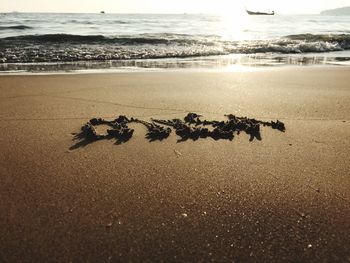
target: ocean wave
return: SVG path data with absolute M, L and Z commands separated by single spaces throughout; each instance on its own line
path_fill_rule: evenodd
M 33 43 L 54 42 L 90 42 L 103 41 L 107 39 L 104 36 L 100 35 L 81 35 L 61 34 L 46 34 L 42 35 L 28 35 L 9 37 L 4 38 L 0 39 L 0 41 L 5 42 L 3 41 L 26 42 L 29 44 Z
M 32 29 L 32 27 L 24 25 L 17 25 L 15 26 L 0 26 L 0 30 L 19 30 Z
M 350 43 L 350 34 L 299 34 L 295 35 L 289 35 L 285 37 L 292 40 L 304 40 L 309 42 L 314 41 L 334 42 L 346 42 Z
M 107 37 L 102 35 L 71 35 L 65 34 L 31 35 L 4 38 L 0 39 L 0 63 L 52 62 L 93 61 L 143 59 L 172 58 L 180 58 L 217 55 L 270 53 L 285 54 L 314 53 L 338 51 L 346 50 L 350 49 L 350 35 L 343 34 L 339 35 L 314 35 L 310 34 L 292 35 L 277 39 L 269 40 L 231 41 L 222 39 L 214 35 L 208 36 L 163 33 L 165 34 L 147 34 L 111 37 Z
M 112 20 L 111 23 L 118 24 L 131 24 L 131 22 L 130 21 L 116 20 Z
M 130 35 L 111 37 L 100 35 L 83 35 L 61 34 L 26 35 L 2 38 L 0 38 L 0 41 L 15 41 L 22 42 L 26 41 L 28 44 L 40 42 L 55 42 L 59 43 L 64 42 L 70 42 L 86 44 L 90 43 L 95 44 L 96 42 L 101 43 L 133 44 L 169 44 L 173 43 L 186 44 L 200 44 L 211 45 L 219 43 L 227 44 L 228 43 L 237 43 L 240 41 L 230 41 L 221 39 L 215 35 L 197 35 L 177 34 L 163 33 L 161 34 L 150 34 Z M 294 41 L 302 41 L 308 43 L 324 42 L 327 43 L 337 43 L 341 45 L 350 45 L 350 34 L 325 34 L 321 35 L 307 34 L 299 34 L 297 35 L 289 35 L 279 39 L 269 40 L 252 40 L 251 43 L 275 43 L 283 46 Z M 23 25 L 16 26 L 0 27 L 4 29 L 30 29 L 30 27 Z M 247 43 L 245 40 L 243 43 Z
M 349 43 L 345 42 L 346 43 L 333 42 L 315 41 L 295 40 L 283 39 L 278 40 L 266 41 L 253 41 L 240 43 L 238 46 L 233 48 L 232 53 L 242 53 L 246 54 L 257 53 L 275 53 L 288 54 L 311 53 L 318 53 L 325 52 L 340 51 L 350 49 Z
M 99 21 L 97 20 L 87 20 L 71 19 L 73 20 L 68 20 L 62 23 L 67 24 L 77 24 L 82 26 L 87 25 L 98 25 Z M 109 23 L 114 24 L 129 24 L 132 22 L 121 20 L 110 20 Z
M 191 35 L 177 34 L 169 34 L 165 33 L 163 34 L 154 35 L 150 34 L 145 34 L 134 36 L 128 36 L 108 37 L 101 35 L 83 35 L 61 34 L 28 35 L 18 36 L 12 37 L 0 38 L 0 43 L 9 41 L 13 42 L 25 42 L 29 44 L 33 43 L 56 42 L 54 43 L 71 42 L 74 44 L 101 44 L 108 43 L 106 44 L 114 43 L 123 45 L 144 44 L 169 44 L 173 43 L 192 44 L 201 44 L 206 43 L 210 46 L 210 41 L 191 38 Z
M 76 24 L 75 23 L 77 24 L 86 25 L 96 24 L 94 22 L 86 20 L 85 21 L 77 20 L 69 20 L 64 23 L 66 24 L 72 23 Z

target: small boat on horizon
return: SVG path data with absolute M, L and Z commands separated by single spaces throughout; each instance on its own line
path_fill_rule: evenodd
M 275 15 L 275 12 L 274 11 L 270 12 L 254 12 L 246 9 L 246 11 L 248 14 L 249 15 Z
M 105 14 L 105 11 L 100 11 L 101 14 Z

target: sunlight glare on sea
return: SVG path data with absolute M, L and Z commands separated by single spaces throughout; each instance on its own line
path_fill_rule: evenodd
M 250 18 L 245 11 L 246 10 L 242 10 L 238 9 L 240 10 L 236 10 L 232 13 L 228 13 L 228 12 L 221 14 L 222 21 L 223 25 L 222 28 L 223 32 L 221 34 L 223 39 L 230 40 L 242 41 L 245 40 L 246 36 L 245 31 L 246 33 L 249 29 L 251 25 L 251 20 Z

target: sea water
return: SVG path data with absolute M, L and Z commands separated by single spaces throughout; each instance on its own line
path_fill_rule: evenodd
M 255 66 L 295 64 L 299 65 L 322 64 L 332 64 L 349 65 L 350 57 L 350 16 L 296 15 L 252 16 L 243 13 L 239 15 L 179 14 L 66 14 L 60 13 L 0 13 L 0 71 L 13 71 L 22 70 L 33 71 L 91 69 L 132 68 L 226 67 L 235 64 Z

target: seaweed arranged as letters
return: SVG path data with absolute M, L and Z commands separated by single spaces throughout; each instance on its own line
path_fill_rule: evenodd
M 169 137 L 172 131 L 175 130 L 176 135 L 180 137 L 179 142 L 185 141 L 189 139 L 195 141 L 201 138 L 211 138 L 215 140 L 225 139 L 231 141 L 237 135 L 244 132 L 250 136 L 250 141 L 256 139 L 261 141 L 261 126 L 268 127 L 284 132 L 286 129 L 284 123 L 278 120 L 276 122 L 272 121 L 268 122 L 244 117 L 238 117 L 232 114 L 225 115 L 226 119 L 221 121 L 213 120 L 202 120 L 202 116 L 195 113 L 189 113 L 182 119 L 173 119 L 169 120 L 153 119 L 149 122 L 131 117 L 131 118 L 121 115 L 117 118 L 110 121 L 100 118 L 94 118 L 82 126 L 80 133 L 76 134 L 74 139 L 81 141 L 76 144 L 77 145 L 70 147 L 74 149 L 98 140 L 107 139 L 116 139 L 117 144 L 124 143 L 131 139 L 134 133 L 134 129 L 129 128 L 128 125 L 132 123 L 145 125 L 147 132 L 145 138 L 151 142 L 157 140 L 161 141 Z M 107 125 L 106 133 L 102 134 L 96 131 L 99 125 Z

